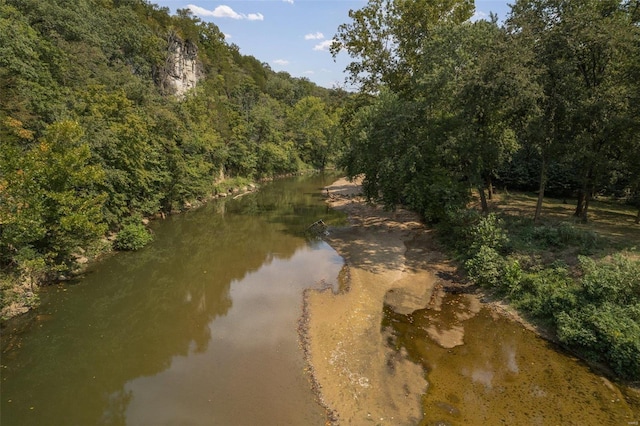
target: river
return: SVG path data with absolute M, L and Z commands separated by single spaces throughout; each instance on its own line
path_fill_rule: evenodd
M 329 226 L 344 223 L 344 216 L 323 204 L 321 188 L 335 180 L 333 175 L 316 175 L 277 181 L 241 198 L 216 200 L 196 210 L 151 223 L 155 241 L 140 251 L 110 255 L 93 265 L 84 276 L 70 283 L 43 288 L 41 308 L 5 324 L 2 331 L 1 426 L 54 425 L 324 425 L 327 419 L 313 392 L 297 330 L 302 308 L 302 292 L 309 288 L 342 288 L 338 278 L 345 261 L 324 241 L 304 235 L 307 226 L 322 218 Z M 396 315 L 387 308 L 380 328 L 391 351 L 400 350 L 423 369 L 430 385 L 422 400 L 426 414 L 421 424 L 547 424 L 564 418 L 564 424 L 589 423 L 589 418 L 605 424 L 632 424 L 637 420 L 617 387 L 593 373 L 580 362 L 560 352 L 518 325 L 482 312 L 466 320 L 467 334 L 464 345 L 445 349 L 429 341 L 428 327 L 455 327 L 456 310 L 466 311 L 464 297 L 446 300 L 441 310 L 419 310 L 410 315 Z
M 151 223 L 155 241 L 140 251 L 109 256 L 92 267 L 84 277 L 73 282 L 43 289 L 41 309 L 8 323 L 2 334 L 2 425 L 232 425 L 323 425 L 326 418 L 311 389 L 297 333 L 302 306 L 302 290 L 316 285 L 335 286 L 343 261 L 323 240 L 305 238 L 305 228 L 319 219 L 334 225 L 345 219 L 342 214 L 329 210 L 323 202 L 321 188 L 332 181 L 332 176 L 318 175 L 278 181 L 235 200 L 221 198 L 198 209 Z

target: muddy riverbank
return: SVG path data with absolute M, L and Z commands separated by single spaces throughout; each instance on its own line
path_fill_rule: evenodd
M 380 328 L 383 318 L 383 303 L 391 304 L 399 311 L 412 312 L 440 296 L 445 286 L 443 277 L 452 274 L 454 269 L 439 252 L 430 246 L 434 244 L 430 233 L 413 213 L 403 210 L 389 212 L 365 202 L 359 195 L 359 183 L 340 180 L 327 188 L 327 201 L 331 207 L 344 211 L 349 215 L 350 226 L 330 229 L 327 240 L 346 261 L 349 275 L 349 291 L 338 294 L 328 291 L 307 293 L 305 308 L 306 315 L 307 355 L 321 401 L 329 411 L 333 422 L 343 424 L 358 424 L 370 420 L 377 424 L 416 424 L 422 417 L 421 395 L 425 393 L 428 385 L 422 367 L 409 359 L 406 353 L 395 351 L 385 343 L 391 336 L 381 333 Z M 454 338 L 442 335 L 442 339 Z
M 487 303 L 481 294 L 456 276 L 456 268 L 441 252 L 431 230 L 423 226 L 415 214 L 401 209 L 391 213 L 368 203 L 360 196 L 359 182 L 340 180 L 325 189 L 330 207 L 347 212 L 350 226 L 329 229 L 328 242 L 346 261 L 345 274 L 349 276 L 348 292 L 308 291 L 305 296 L 304 316 L 301 322 L 304 346 L 315 389 L 333 424 L 387 424 L 400 425 L 431 424 L 470 424 L 505 420 L 517 422 L 534 419 L 572 424 L 594 418 L 604 424 L 638 421 L 637 405 L 629 404 L 618 388 L 606 380 L 590 372 L 589 368 L 578 360 L 558 354 L 534 334 L 523 334 L 514 341 L 511 336 L 536 331 L 507 306 L 497 302 Z M 493 342 L 491 347 L 485 345 L 478 330 L 493 328 L 492 321 L 499 319 L 505 331 L 491 333 L 484 340 Z M 549 406 L 538 413 L 528 407 Z M 481 357 L 476 346 L 487 346 Z M 525 387 L 533 391 L 518 394 Z M 591 407 L 588 414 L 583 408 L 585 404 Z M 468 353 L 476 354 L 467 360 Z

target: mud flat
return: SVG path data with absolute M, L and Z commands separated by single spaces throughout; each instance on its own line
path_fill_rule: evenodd
M 330 230 L 328 241 L 346 261 L 349 275 L 349 290 L 338 294 L 312 291 L 306 294 L 305 345 L 316 389 L 322 402 L 329 411 L 332 422 L 342 424 L 416 424 L 423 417 L 421 398 L 428 386 L 422 366 L 408 360 L 405 352 L 392 350 L 388 344 L 390 337 L 381 331 L 384 303 L 398 312 L 412 312 L 433 302 L 443 290 L 443 279 L 438 277 L 439 272 L 450 273 L 453 269 L 432 246 L 433 242 L 429 232 L 412 212 L 401 210 L 390 212 L 366 203 L 359 195 L 359 182 L 339 180 L 327 188 L 328 202 L 332 207 L 346 212 L 349 216 L 350 226 Z M 442 339 L 461 339 L 461 337 L 449 334 Z
M 349 280 L 340 292 L 308 290 L 305 294 L 304 314 L 301 323 L 302 340 L 316 393 L 329 414 L 329 423 L 345 425 L 488 424 L 508 423 L 518 424 L 635 424 L 640 418 L 636 396 L 625 397 L 617 386 L 590 371 L 589 367 L 577 359 L 555 352 L 546 341 L 536 337 L 545 333 L 528 324 L 506 305 L 488 297 L 473 286 L 461 281 L 455 274 L 455 266 L 444 257 L 430 230 L 423 226 L 416 215 L 404 210 L 389 212 L 368 203 L 360 196 L 359 182 L 340 180 L 326 188 L 327 201 L 331 207 L 347 212 L 349 226 L 329 229 L 328 242 L 347 261 L 343 274 Z

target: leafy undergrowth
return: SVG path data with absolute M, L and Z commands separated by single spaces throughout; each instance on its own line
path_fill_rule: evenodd
M 640 226 L 635 224 L 633 210 L 614 203 L 593 203 L 589 224 L 577 224 L 572 219 L 573 208 L 559 200 L 546 201 L 543 211 L 544 220 L 535 225 L 532 219 L 536 198 L 521 194 L 506 196 L 494 204 L 494 212 L 484 216 L 475 210 L 468 210 L 455 215 L 441 229 L 440 235 L 463 263 L 468 277 L 479 285 L 497 292 L 523 313 L 551 329 L 559 341 L 586 359 L 606 365 L 620 378 L 631 381 L 640 381 L 640 273 Z

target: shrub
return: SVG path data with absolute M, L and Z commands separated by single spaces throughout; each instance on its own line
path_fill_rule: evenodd
M 640 379 L 640 328 L 639 317 L 640 309 L 639 305 L 624 307 L 607 302 L 599 306 L 588 304 L 558 315 L 558 336 L 561 341 L 597 359 L 607 362 L 618 375 L 624 378 L 635 380 Z
M 527 221 L 514 219 L 510 219 L 509 224 L 509 229 L 513 240 L 514 240 L 526 249 L 563 249 L 570 246 L 574 246 L 578 248 L 581 253 L 589 254 L 600 245 L 601 241 L 595 232 L 588 230 L 583 230 L 568 222 L 562 222 L 558 224 L 535 225 L 532 221 Z
M 490 214 L 478 220 L 480 221 L 475 225 L 471 231 L 472 242 L 470 247 L 472 251 L 478 251 L 483 246 L 489 247 L 499 252 L 505 247 L 509 240 L 504 229 L 504 221 L 496 216 L 495 214 Z
M 483 244 L 474 256 L 469 259 L 465 262 L 465 266 L 468 276 L 480 286 L 491 288 L 499 286 L 500 280 L 504 273 L 505 262 L 501 255 L 494 249 Z
M 438 224 L 438 230 L 441 240 L 450 247 L 460 254 L 464 254 L 467 258 L 470 246 L 473 240 L 472 239 L 471 231 L 478 223 L 482 217 L 480 213 L 476 210 L 470 209 L 463 209 L 461 210 L 453 211 L 449 213 L 446 220 Z
M 574 281 L 569 275 L 568 271 L 564 265 L 557 265 L 553 267 L 531 272 L 523 274 L 520 285 L 521 289 L 516 305 L 537 317 L 555 322 L 555 318 L 558 313 L 573 309 L 576 306 L 578 298 L 577 293 L 578 288 Z
M 636 380 L 640 379 L 640 314 L 640 261 L 617 255 L 610 260 L 597 262 L 584 256 L 579 258 L 584 274 L 581 280 L 582 290 L 580 294 L 581 302 L 570 309 L 563 307 L 563 312 L 556 315 L 558 336 L 561 341 L 596 359 L 606 362 L 621 377 Z
M 628 305 L 640 303 L 640 261 L 631 259 L 620 255 L 616 255 L 609 261 L 596 262 L 589 258 L 581 256 L 579 259 L 581 267 L 584 272 L 582 283 L 585 295 L 589 301 L 597 303 L 606 301 L 623 305 Z
M 522 281 L 523 275 L 523 271 L 521 266 L 519 260 L 515 259 L 507 259 L 504 264 L 504 271 L 503 278 L 501 281 L 502 289 L 511 295 L 517 295 L 521 290 Z
M 533 238 L 536 242 L 544 247 L 553 247 L 558 248 L 563 246 L 558 230 L 558 228 L 551 226 L 547 225 L 538 226 L 533 229 Z
M 114 245 L 115 248 L 119 250 L 130 250 L 134 251 L 140 249 L 149 243 L 153 238 L 152 234 L 141 224 L 129 224 L 124 226 L 117 236 Z

